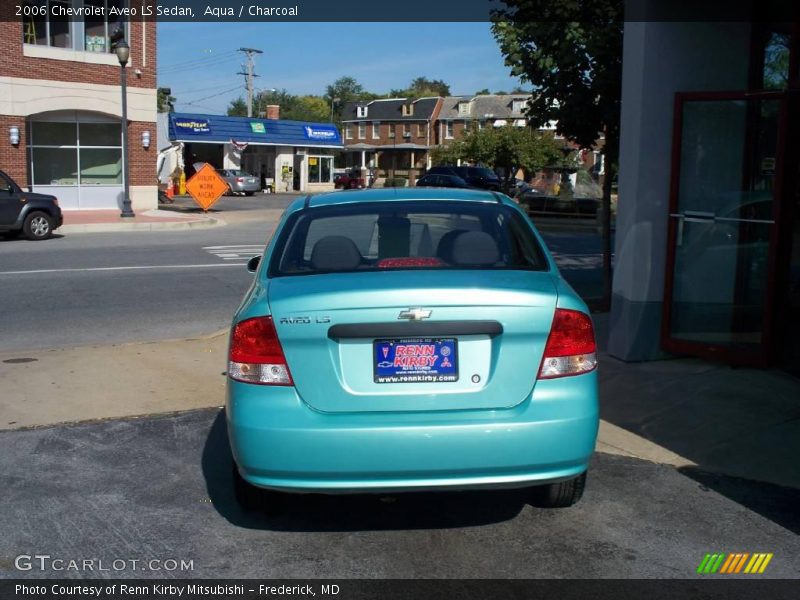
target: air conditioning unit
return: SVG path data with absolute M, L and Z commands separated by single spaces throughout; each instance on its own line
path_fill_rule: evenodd
M 410 139 L 412 137 L 410 132 L 405 132 L 404 134 L 403 132 L 403 137 L 406 139 Z

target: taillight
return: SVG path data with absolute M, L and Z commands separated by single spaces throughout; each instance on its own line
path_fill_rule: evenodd
M 546 346 L 538 378 L 545 379 L 576 375 L 591 371 L 597 367 L 596 345 L 591 318 L 584 313 L 578 311 L 563 309 L 556 309 Z
M 228 374 L 234 380 L 258 384 L 292 386 L 293 381 L 271 316 L 247 319 L 236 324 L 231 332 Z
M 239 183 L 244 183 L 245 179 L 246 178 L 241 177 L 237 177 L 236 180 Z

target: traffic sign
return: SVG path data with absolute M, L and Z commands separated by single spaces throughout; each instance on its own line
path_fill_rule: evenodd
M 186 190 L 203 210 L 206 211 L 228 190 L 228 184 L 224 181 L 210 164 L 206 163 L 186 182 Z

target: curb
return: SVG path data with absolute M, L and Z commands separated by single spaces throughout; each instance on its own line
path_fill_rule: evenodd
M 211 217 L 185 222 L 179 222 L 173 221 L 160 223 L 156 222 L 134 223 L 94 223 L 63 225 L 54 231 L 58 233 L 67 233 L 71 234 L 80 233 L 90 233 L 136 231 L 159 231 L 163 230 L 168 231 L 212 228 L 227 225 L 224 220 Z

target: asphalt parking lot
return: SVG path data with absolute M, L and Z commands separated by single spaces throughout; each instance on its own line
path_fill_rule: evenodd
M 583 501 L 571 510 L 544 510 L 531 507 L 521 491 L 421 494 L 389 496 L 294 496 L 285 512 L 275 517 L 242 514 L 234 502 L 229 478 L 231 465 L 223 413 L 217 408 L 179 414 L 0 432 L 0 506 L 0 577 L 160 577 L 437 578 L 644 577 L 691 578 L 706 552 L 771 552 L 775 555 L 764 577 L 796 577 L 800 571 L 800 522 L 797 491 L 719 476 L 687 472 L 635 459 L 597 454 Z M 14 568 L 16 556 L 46 554 L 53 559 L 119 561 L 120 569 L 99 573 Z M 191 561 L 191 571 L 153 571 L 143 565 L 153 560 Z

